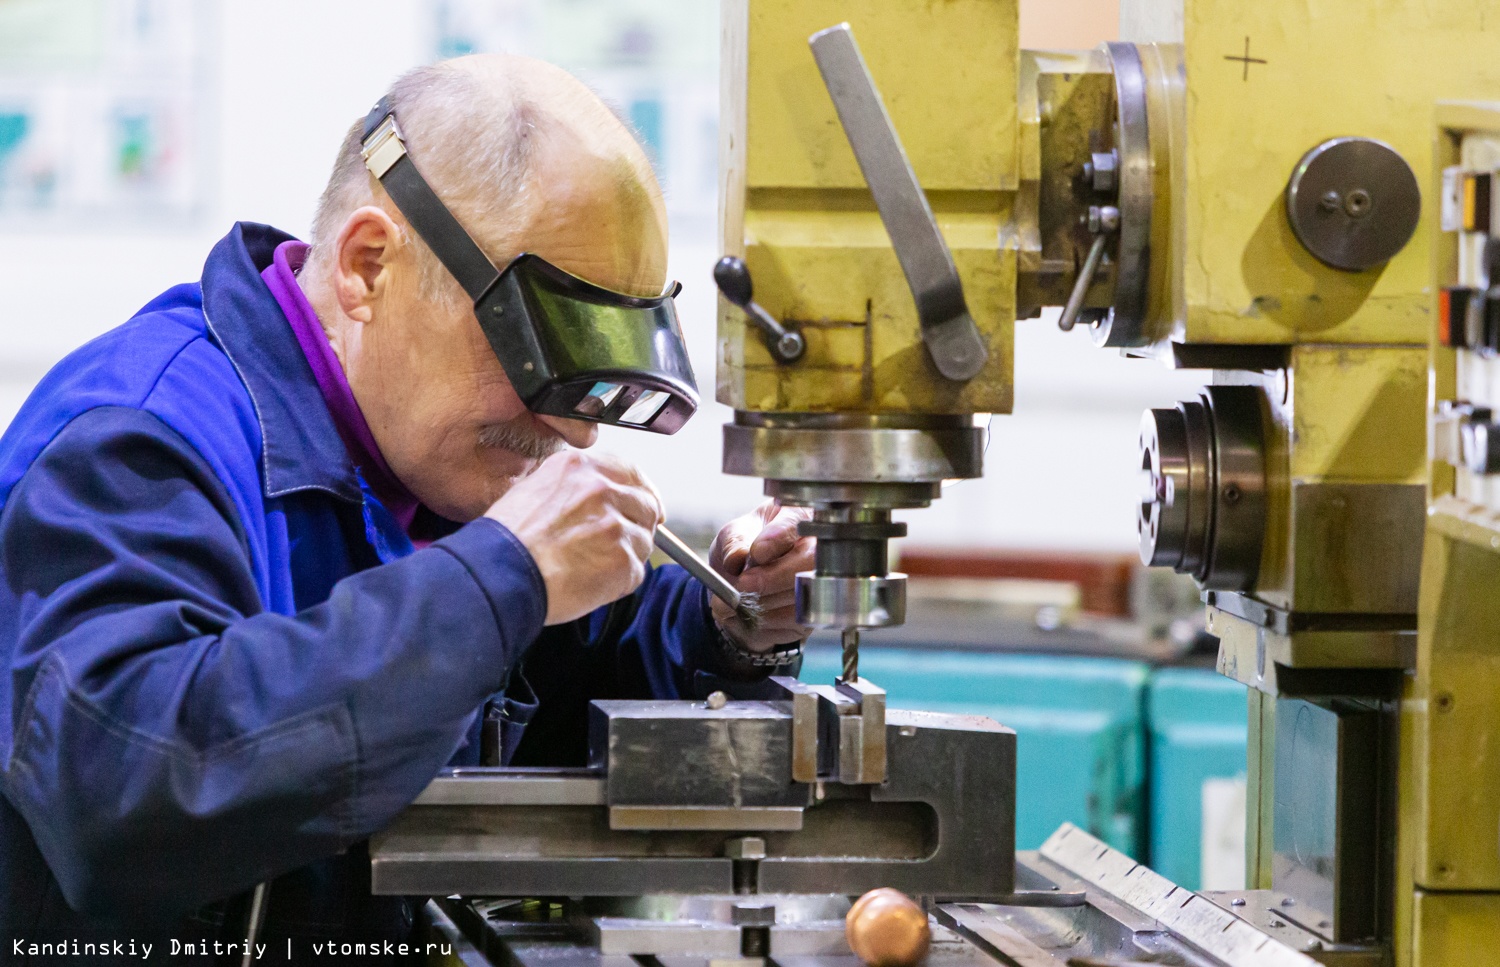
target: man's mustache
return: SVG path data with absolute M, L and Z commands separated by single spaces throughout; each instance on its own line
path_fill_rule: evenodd
M 566 444 L 558 435 L 515 420 L 515 422 L 485 425 L 479 432 L 479 444 L 484 448 L 506 450 L 539 462 L 563 449 Z

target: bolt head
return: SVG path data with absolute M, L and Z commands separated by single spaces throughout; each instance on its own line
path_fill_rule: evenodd
M 804 338 L 800 333 L 789 331 L 779 338 L 777 345 L 777 354 L 785 361 L 790 362 L 799 359 L 805 351 L 806 346 Z
M 1321 209 L 1328 211 L 1337 211 L 1343 204 L 1343 200 L 1339 193 L 1335 190 L 1329 190 L 1321 196 L 1319 203 Z
M 1089 162 L 1085 163 L 1084 170 L 1085 176 L 1092 190 L 1103 193 L 1113 192 L 1117 186 L 1118 155 L 1114 151 L 1092 153 Z
M 718 710 L 724 708 L 728 702 L 728 697 L 723 691 L 713 691 L 707 698 L 705 703 L 707 708 L 711 710 Z
M 1247 901 L 1241 897 L 1237 897 L 1231 900 L 1231 906 L 1238 907 L 1246 906 Z

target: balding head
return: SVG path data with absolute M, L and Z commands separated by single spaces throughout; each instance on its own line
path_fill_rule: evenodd
M 395 475 L 428 507 L 457 521 L 476 517 L 562 439 L 576 446 L 590 446 L 597 432 L 593 424 L 530 414 L 510 384 L 461 289 L 362 163 L 359 124 L 347 136 L 315 217 L 312 254 L 298 279 L 320 319 L 379 448 Z M 562 70 L 536 60 L 482 54 L 419 68 L 401 77 L 388 94 L 411 160 L 455 217 L 500 269 L 525 251 L 600 286 L 639 295 L 657 295 L 665 285 L 666 221 L 661 194 L 644 153 L 626 126 L 586 87 Z
M 663 284 L 666 223 L 660 189 L 637 139 L 597 95 L 565 70 L 539 60 L 503 54 L 480 54 L 415 68 L 397 79 L 388 96 L 413 163 L 460 222 L 500 268 L 523 251 L 532 251 L 600 285 L 655 296 Z M 425 295 L 443 301 L 462 299 L 461 291 L 366 169 L 360 151 L 362 120 L 349 130 L 314 218 L 312 264 L 326 265 L 346 218 L 362 205 L 378 204 L 413 240 Z

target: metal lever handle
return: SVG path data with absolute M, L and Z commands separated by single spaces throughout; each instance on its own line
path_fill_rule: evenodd
M 989 355 L 978 328 L 968 311 L 957 269 L 847 22 L 813 34 L 809 43 L 845 133 L 874 199 L 916 303 L 923 339 L 939 372 L 950 381 L 967 381 L 980 373 Z
M 1071 331 L 1082 308 L 1087 291 L 1090 287 L 1101 263 L 1107 236 L 1101 233 L 1095 237 L 1058 321 L 1059 328 L 1063 331 Z
M 724 256 L 716 263 L 713 273 L 716 284 L 727 300 L 743 310 L 751 321 L 762 331 L 768 349 L 777 361 L 784 364 L 794 362 L 806 352 L 805 338 L 796 329 L 782 325 L 752 298 L 753 290 L 748 268 L 742 260 L 733 256 Z

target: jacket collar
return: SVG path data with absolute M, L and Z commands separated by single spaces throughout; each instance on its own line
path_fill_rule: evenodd
M 227 355 L 249 393 L 260 424 L 264 491 L 269 499 L 296 491 L 316 488 L 357 503 L 363 499 L 358 478 L 305 357 L 281 309 L 261 278 L 261 272 L 271 264 L 276 246 L 293 237 L 267 225 L 240 221 L 211 251 L 205 265 L 202 283 L 204 311 L 210 334 Z

